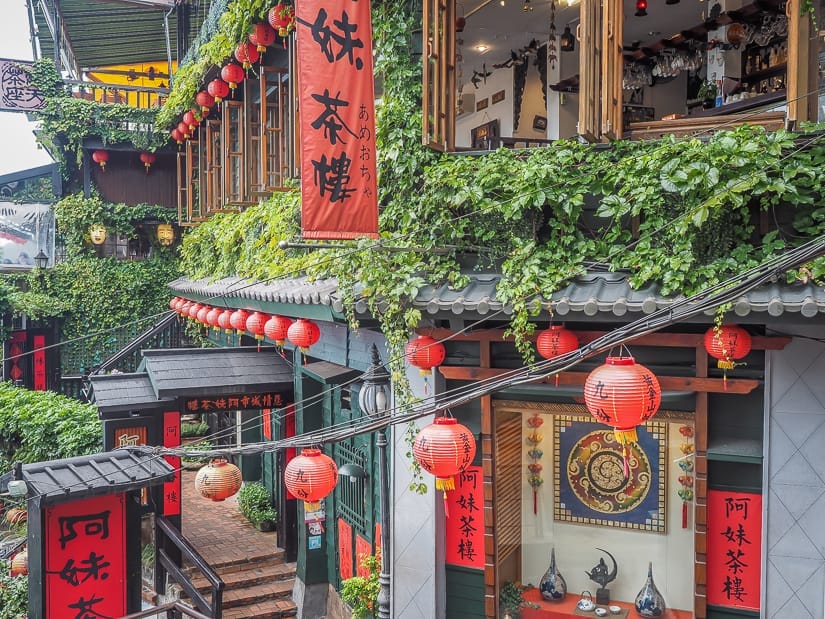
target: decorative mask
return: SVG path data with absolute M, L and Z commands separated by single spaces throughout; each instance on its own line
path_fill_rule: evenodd
M 163 223 L 157 225 L 157 238 L 159 243 L 163 246 L 169 246 L 173 244 L 175 239 L 174 229 L 171 224 Z
M 106 239 L 106 233 L 107 231 L 105 226 L 101 224 L 93 224 L 90 228 L 90 236 L 92 243 L 96 245 L 100 245 L 104 243 Z

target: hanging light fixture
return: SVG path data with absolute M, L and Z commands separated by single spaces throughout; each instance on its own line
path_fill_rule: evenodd
M 571 31 L 570 26 L 566 25 L 564 31 L 560 38 L 560 50 L 564 52 L 570 52 L 574 51 L 575 47 L 575 37 Z
M 287 337 L 294 346 L 300 349 L 302 353 L 306 354 L 311 346 L 318 342 L 320 335 L 320 329 L 313 321 L 302 318 L 300 318 L 290 325 L 287 331 Z
M 551 359 L 577 349 L 579 346 L 578 338 L 573 332 L 567 329 L 562 325 L 551 325 L 548 329 L 543 331 L 538 335 L 536 343 L 538 353 L 545 359 Z M 556 386 L 558 386 L 558 373 L 556 373 Z
M 238 492 L 242 484 L 242 475 L 239 468 L 223 459 L 216 458 L 198 471 L 195 481 L 195 487 L 202 496 L 213 501 L 222 501 Z
M 311 448 L 302 450 L 301 454 L 293 458 L 286 466 L 284 472 L 284 484 L 291 494 L 304 501 L 305 511 L 310 512 L 317 512 L 320 508 L 320 503 L 335 488 L 338 478 L 338 471 L 336 463 L 319 449 Z
M 747 356 L 752 349 L 752 338 L 746 330 L 736 324 L 724 324 L 709 328 L 704 335 L 704 346 L 709 355 L 717 359 L 717 368 L 723 369 L 723 383 L 726 390 L 727 371 L 732 370 L 738 365 L 745 365 L 736 361 Z
M 424 388 L 425 394 L 428 394 L 428 390 L 427 377 L 432 373 L 432 369 L 441 365 L 445 359 L 446 355 L 445 345 L 428 335 L 421 335 L 414 340 L 408 343 L 405 351 L 405 355 L 409 363 L 414 366 L 419 368 L 419 372 L 424 378 L 425 383 Z
M 267 22 L 258 22 L 253 27 L 253 31 L 248 35 L 249 42 L 256 46 L 257 51 L 262 55 L 265 53 L 267 47 L 275 42 L 277 35 L 276 31 Z
M 648 4 L 647 0 L 636 0 L 636 9 L 635 16 L 640 17 L 647 16 L 647 11 L 646 11 Z
M 246 323 L 250 314 L 245 309 L 239 308 L 233 312 L 230 318 L 230 324 L 235 330 L 237 335 L 242 335 L 246 329 Z

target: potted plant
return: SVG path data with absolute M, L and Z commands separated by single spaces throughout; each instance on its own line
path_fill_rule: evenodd
M 708 109 L 714 107 L 717 94 L 717 86 L 714 82 L 704 81 L 700 87 L 697 94 L 697 98 L 703 102 L 703 108 Z
M 269 493 L 265 486 L 258 482 L 245 482 L 238 493 L 238 506 L 243 516 L 247 518 L 259 531 L 274 531 L 277 519 L 277 512 L 271 505 Z
M 515 582 L 509 581 L 503 584 L 499 591 L 499 602 L 500 612 L 502 619 L 519 619 L 522 609 L 526 607 L 533 608 L 538 608 L 538 605 L 527 601 L 523 598 L 523 593 L 528 587 Z
M 191 422 L 182 422 L 180 431 L 182 442 L 185 445 L 193 442 L 197 442 L 198 438 L 206 436 L 209 432 L 209 425 L 204 421 L 195 421 Z

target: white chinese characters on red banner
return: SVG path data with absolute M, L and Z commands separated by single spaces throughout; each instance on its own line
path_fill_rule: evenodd
M 759 610 L 760 602 L 762 494 L 709 490 L 707 501 L 707 598 L 708 604 L 754 610 Z
M 124 494 L 114 494 L 61 504 L 47 509 L 45 524 L 45 597 L 46 617 L 122 617 L 126 612 L 126 555 Z
M 484 550 L 484 504 L 482 467 L 477 466 L 469 466 L 456 477 L 456 489 L 446 493 L 447 508 L 449 516 L 446 520 L 446 555 L 445 559 L 448 564 L 478 569 L 483 569 L 485 561 Z
M 304 237 L 318 239 L 347 239 L 365 236 L 376 237 L 378 220 L 375 150 L 374 92 L 370 8 L 369 0 L 341 0 L 333 3 L 321 0 L 301 0 L 296 6 L 301 145 L 302 233 Z

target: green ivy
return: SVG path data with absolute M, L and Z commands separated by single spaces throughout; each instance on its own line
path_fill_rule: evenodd
M 10 576 L 10 570 L 11 566 L 10 561 L 4 560 L 0 560 L 0 619 L 26 619 L 28 608 L 28 578 L 24 576 Z

